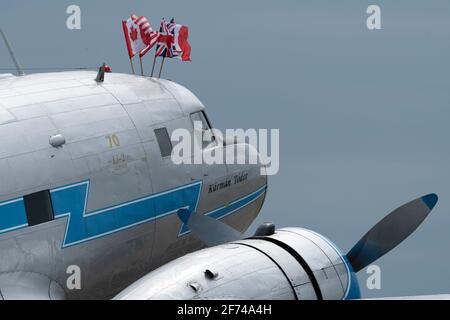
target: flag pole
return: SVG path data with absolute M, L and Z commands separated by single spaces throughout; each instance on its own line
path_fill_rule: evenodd
M 155 54 L 152 66 L 151 75 L 149 76 L 153 77 L 154 71 L 156 61 L 156 57 L 157 57 Z
M 164 56 L 162 61 L 161 64 L 158 78 L 162 77 L 161 76 L 162 71 L 165 59 L 165 56 Z
M 144 76 L 143 67 L 142 62 L 142 58 L 143 57 L 139 56 L 140 62 L 141 75 Z
M 132 60 L 132 57 L 130 57 L 130 62 L 132 73 L 135 74 L 134 68 Z

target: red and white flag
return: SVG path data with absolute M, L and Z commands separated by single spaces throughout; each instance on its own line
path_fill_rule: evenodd
M 159 33 L 153 30 L 150 24 L 144 16 L 138 17 L 136 15 L 132 15 L 129 19 L 121 21 L 122 23 L 125 39 L 127 46 L 129 57 L 131 58 L 138 53 L 139 53 L 141 57 L 147 53 L 156 43 Z
M 183 61 L 191 61 L 190 56 L 191 48 L 188 42 L 188 36 L 189 32 L 187 26 L 176 24 L 173 19 L 168 23 L 163 19 L 161 23 L 157 46 L 156 51 L 156 56 L 160 56 L 173 58 L 177 58 Z
M 188 38 L 189 32 L 188 27 L 180 24 L 175 24 L 172 28 L 172 32 L 174 36 L 174 43 L 173 56 L 183 61 L 191 61 L 190 57 L 191 49 L 190 45 L 188 42 Z
M 144 16 L 138 17 L 135 22 L 138 25 L 142 39 L 143 43 L 147 46 L 144 49 L 140 50 L 140 57 L 144 56 L 157 42 L 159 36 L 159 32 L 153 30 L 150 24 L 147 19 Z

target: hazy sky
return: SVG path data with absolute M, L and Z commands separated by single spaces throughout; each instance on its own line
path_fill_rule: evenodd
M 130 72 L 120 21 L 132 13 L 146 16 L 156 28 L 161 17 L 175 17 L 178 22 L 189 26 L 193 62 L 168 61 L 163 75 L 188 87 L 203 101 L 214 126 L 221 128 L 279 128 L 281 141 L 280 172 L 269 180 L 269 191 L 264 208 L 251 230 L 262 221 L 274 221 L 277 226 L 298 226 L 310 228 L 329 237 L 346 252 L 376 222 L 397 206 L 427 193 L 435 192 L 441 197 L 437 207 L 413 236 L 378 262 L 382 269 L 382 290 L 365 290 L 366 274 L 362 271 L 359 276 L 364 296 L 391 296 L 450 292 L 450 168 L 450 125 L 450 4 L 449 0 L 435 1 L 349 1 L 270 1 L 264 0 L 230 1 L 80 1 L 20 1 L 1 0 L 0 20 L 25 68 L 95 67 L 106 61 L 114 72 Z M 371 4 L 379 4 L 382 11 L 382 30 L 369 31 L 366 27 L 366 7 Z M 68 30 L 66 9 L 69 4 L 79 4 L 82 14 L 82 30 Z M 0 49 L 0 69 L 13 67 L 2 43 Z M 149 55 L 144 62 L 148 73 L 152 59 Z

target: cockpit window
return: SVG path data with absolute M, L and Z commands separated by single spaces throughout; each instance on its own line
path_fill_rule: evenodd
M 166 128 L 159 128 L 154 130 L 155 135 L 160 149 L 161 155 L 163 157 L 167 157 L 171 155 L 172 149 L 173 147 L 168 133 Z
M 209 121 L 204 112 L 205 111 L 201 111 L 193 113 L 190 116 L 193 123 L 195 129 L 195 122 L 201 122 L 202 124 L 202 128 L 203 132 L 202 133 L 203 138 L 202 141 L 202 146 L 204 150 L 207 147 L 212 143 L 214 143 L 214 146 L 216 140 L 214 134 L 213 136 L 212 128 Z

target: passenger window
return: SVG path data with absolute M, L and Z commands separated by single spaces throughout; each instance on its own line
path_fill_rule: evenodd
M 166 128 L 159 128 L 154 130 L 155 135 L 158 142 L 159 148 L 160 148 L 161 156 L 164 157 L 170 156 L 173 148 L 169 135 Z
M 199 112 L 192 113 L 190 116 L 193 124 L 196 122 L 201 122 L 203 131 L 202 134 L 203 137 L 202 142 L 202 148 L 204 149 L 213 142 L 215 144 L 216 139 L 212 132 L 210 123 L 206 115 L 203 111 L 199 111 Z
M 49 190 L 42 191 L 27 195 L 23 197 L 29 227 L 46 222 L 54 220 L 54 214 Z

